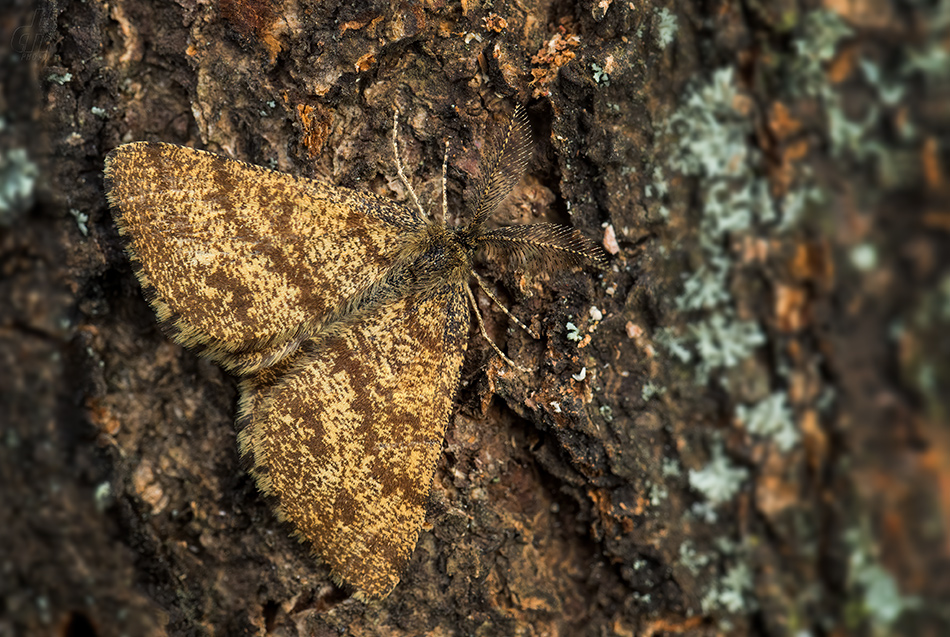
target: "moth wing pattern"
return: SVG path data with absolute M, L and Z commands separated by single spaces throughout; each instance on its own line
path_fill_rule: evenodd
M 413 293 L 381 305 L 330 336 L 304 343 L 297 357 L 242 382 L 238 422 L 240 451 L 261 491 L 275 498 L 279 517 L 293 523 L 299 539 L 309 541 L 330 568 L 335 581 L 351 583 L 366 598 L 385 597 L 398 582 L 416 543 L 425 516 L 425 506 L 451 410 L 468 339 L 469 317 L 464 289 L 454 284 L 426 293 Z
M 120 146 L 107 157 L 105 170 L 107 195 L 140 283 L 162 325 L 178 343 L 191 347 L 233 372 L 247 374 L 274 363 L 290 353 L 310 334 L 318 330 L 324 318 L 340 302 L 383 275 L 398 252 L 402 237 L 421 225 L 410 210 L 388 199 L 270 170 L 203 151 L 164 143 L 137 142 Z

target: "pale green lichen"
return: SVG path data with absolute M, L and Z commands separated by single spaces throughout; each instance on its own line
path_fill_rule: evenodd
M 11 225 L 15 217 L 26 210 L 32 205 L 34 189 L 39 173 L 38 167 L 29 158 L 25 149 L 11 149 L 4 153 L 0 151 L 0 226 L 7 226 Z
M 937 307 L 936 312 L 936 316 L 939 320 L 946 321 L 950 321 L 950 273 L 944 275 L 940 282 L 936 288 Z
M 921 50 L 906 49 L 907 59 L 901 69 L 901 75 L 911 75 L 919 73 L 927 77 L 933 77 L 942 78 L 950 75 L 950 54 L 944 47 L 939 46 L 929 46 Z
M 850 263 L 859 271 L 866 272 L 873 270 L 877 265 L 877 252 L 873 244 L 868 243 L 864 243 L 853 247 L 850 251 L 849 256 Z
M 747 170 L 746 160 L 751 150 L 747 136 L 751 129 L 750 119 L 735 109 L 739 92 L 734 83 L 734 70 L 730 67 L 716 70 L 708 83 L 698 85 L 688 93 L 684 102 L 668 120 L 666 128 L 675 140 L 674 152 L 669 161 L 671 167 L 687 175 L 703 176 L 710 178 L 740 175 Z
M 668 120 L 666 130 L 673 140 L 673 149 L 668 160 L 670 167 L 684 174 L 698 178 L 702 205 L 699 240 L 704 257 L 703 263 L 685 278 L 683 291 L 676 299 L 678 309 L 685 311 L 706 311 L 706 318 L 690 325 L 682 337 L 668 332 L 660 342 L 681 361 L 689 362 L 688 350 L 695 348 L 701 363 L 697 366 L 697 381 L 704 384 L 714 370 L 734 366 L 765 341 L 763 334 L 755 321 L 740 321 L 731 316 L 729 282 L 734 261 L 722 246 L 729 236 L 750 232 L 755 223 L 772 223 L 778 216 L 765 179 L 757 175 L 758 155 L 750 145 L 751 120 L 739 105 L 745 101 L 735 83 L 733 68 L 716 70 L 708 82 L 699 84 L 688 92 L 684 102 Z
M 915 596 L 902 596 L 893 577 L 880 565 L 873 553 L 870 534 L 858 528 L 854 528 L 845 533 L 844 539 L 851 549 L 848 566 L 848 586 L 854 597 L 854 603 L 857 607 L 855 615 L 867 618 L 877 633 L 886 633 L 891 625 L 906 611 L 921 607 L 921 599 Z
M 947 336 L 950 332 L 950 272 L 945 272 L 932 288 L 922 291 L 918 299 L 892 328 L 892 339 L 897 340 L 909 337 L 912 342 L 927 343 L 926 347 L 919 348 L 916 355 L 904 357 L 901 373 L 905 384 L 918 392 L 934 422 L 947 422 L 950 411 L 950 403 L 948 391 L 950 387 L 950 363 L 946 354 L 950 341 Z
M 794 424 L 791 411 L 787 404 L 787 395 L 783 392 L 776 392 L 753 406 L 740 405 L 737 409 L 737 419 L 742 422 L 747 431 L 755 435 L 771 438 L 782 452 L 787 452 L 798 443 L 800 436 Z
M 655 396 L 663 395 L 667 391 L 665 387 L 655 385 L 652 381 L 649 381 L 643 385 L 641 392 L 641 396 L 644 401 L 648 401 Z
M 786 231 L 795 225 L 801 217 L 808 203 L 811 202 L 820 203 L 824 201 L 824 194 L 816 187 L 803 186 L 789 191 L 782 200 L 781 205 L 782 215 L 782 219 L 777 229 L 780 233 Z
M 766 341 L 759 322 L 739 319 L 731 303 L 735 290 L 730 288 L 735 259 L 729 250 L 744 236 L 768 237 L 795 227 L 811 203 L 823 201 L 806 166 L 796 174 L 796 181 L 779 200 L 773 201 L 762 159 L 753 144 L 755 115 L 748 112 L 750 101 L 736 84 L 733 69 L 719 69 L 711 78 L 688 89 L 682 104 L 669 119 L 665 130 L 672 146 L 667 166 L 696 179 L 700 205 L 698 262 L 684 278 L 682 292 L 675 298 L 678 311 L 703 313 L 684 330 L 660 328 L 653 339 L 679 361 L 696 365 L 700 382 L 705 382 L 714 370 L 737 366 Z M 892 120 L 893 109 L 908 91 L 894 76 L 895 67 L 903 75 L 922 75 L 930 83 L 950 78 L 950 56 L 945 47 L 946 31 L 950 24 L 950 0 L 941 0 L 944 22 L 929 24 L 931 33 L 941 28 L 942 38 L 933 37 L 905 52 L 907 60 L 888 60 L 888 64 L 859 59 L 860 78 L 873 92 L 864 104 L 848 102 L 848 109 L 829 81 L 828 67 L 842 42 L 854 33 L 841 17 L 829 10 L 812 11 L 805 16 L 790 62 L 792 94 L 811 96 L 827 122 L 831 155 L 839 160 L 880 160 L 879 173 L 900 159 L 874 133 Z M 693 514 L 712 522 L 716 519 L 716 506 L 732 501 L 748 477 L 748 470 L 733 464 L 714 435 L 710 461 L 702 470 L 689 470 L 689 485 L 706 499 L 691 506 Z M 863 612 L 876 625 L 889 625 L 920 600 L 901 596 L 892 577 L 877 563 L 856 561 L 851 568 L 850 582 L 859 593 Z M 785 392 L 775 392 L 757 403 L 737 407 L 736 415 L 751 434 L 771 439 L 782 452 L 801 442 Z M 727 570 L 721 580 L 708 588 L 702 598 L 703 611 L 750 612 L 756 605 L 751 568 L 741 561 Z M 858 270 L 867 271 L 876 267 L 875 249 L 869 244 L 852 250 L 851 261 Z M 708 562 L 699 563 L 694 548 L 682 544 L 679 556 L 685 567 L 698 570 Z M 932 363 L 915 370 L 927 387 L 937 387 Z M 827 389 L 814 402 L 819 411 L 827 411 L 834 399 L 833 390 Z M 897 138 L 906 141 L 919 136 L 911 122 L 897 131 Z M 778 376 L 791 366 L 780 352 L 774 368 Z M 654 183 L 644 187 L 645 198 L 660 197 Z M 950 280 L 948 276 L 947 312 L 950 317 Z
M 689 329 L 695 340 L 696 349 L 702 361 L 697 368 L 697 379 L 703 384 L 713 370 L 733 367 L 751 355 L 753 350 L 765 342 L 765 336 L 756 321 L 737 319 L 726 312 L 714 314 L 709 318 L 690 325 Z
M 663 7 L 655 9 L 656 22 L 655 29 L 655 37 L 657 46 L 662 50 L 674 41 L 678 28 L 678 21 L 677 16 L 664 7 Z
M 718 583 L 710 587 L 702 599 L 701 603 L 704 613 L 710 613 L 717 610 L 723 610 L 732 613 L 748 612 L 756 607 L 752 594 L 754 590 L 752 574 L 748 566 L 744 562 L 730 568 Z
M 668 496 L 668 491 L 666 487 L 656 483 L 650 485 L 649 496 L 650 502 L 652 506 L 659 506 Z
M 60 85 L 64 85 L 72 80 L 73 77 L 71 73 L 67 72 L 63 74 L 52 73 L 47 76 L 47 80 L 56 83 Z
M 727 279 L 730 268 L 730 262 L 722 255 L 716 255 L 685 279 L 683 292 L 676 299 L 677 308 L 686 311 L 709 309 L 729 302 L 731 297 L 727 287 Z
M 649 198 L 656 197 L 661 198 L 667 195 L 669 191 L 669 184 L 665 178 L 663 170 L 661 166 L 655 166 L 652 173 L 653 181 L 645 186 L 644 191 L 644 195 Z
M 679 546 L 679 559 L 681 563 L 691 574 L 695 575 L 699 573 L 701 569 L 711 563 L 712 559 L 709 553 L 698 553 L 690 540 L 686 540 Z
M 897 60 L 888 64 L 865 58 L 857 59 L 863 81 L 874 91 L 874 97 L 863 101 L 860 111 L 855 111 L 852 103 L 847 110 L 841 92 L 829 82 L 826 66 L 833 60 L 840 42 L 854 34 L 839 15 L 829 10 L 812 11 L 805 18 L 801 37 L 795 41 L 796 55 L 792 64 L 792 85 L 796 92 L 815 96 L 827 120 L 832 155 L 838 159 L 851 159 L 860 163 L 877 160 L 879 174 L 899 176 L 906 157 L 893 141 L 884 141 L 878 131 L 892 124 L 893 110 L 908 93 L 907 77 L 920 74 L 928 81 L 944 82 L 950 75 L 949 57 L 944 44 L 948 23 L 941 17 L 948 11 L 939 7 L 935 10 L 921 9 L 929 17 L 920 46 L 906 47 L 896 52 Z M 896 139 L 905 142 L 914 141 L 918 135 L 914 122 L 909 118 L 902 118 L 896 129 Z
M 88 228 L 87 224 L 89 219 L 87 214 L 75 208 L 70 208 L 69 212 L 74 218 L 79 230 L 83 236 L 88 236 Z
M 712 447 L 712 460 L 701 470 L 689 470 L 689 482 L 691 487 L 703 495 L 710 503 L 714 505 L 729 501 L 741 489 L 742 485 L 748 477 L 748 470 L 742 467 L 736 467 L 724 453 L 721 441 L 716 440 Z
M 645 605 L 649 604 L 651 600 L 651 596 L 649 593 L 645 594 L 640 593 L 634 590 L 631 594 L 631 599 L 636 602 L 640 604 Z
M 860 162 L 870 156 L 871 152 L 877 150 L 874 146 L 867 144 L 869 134 L 878 124 L 880 113 L 876 106 L 871 105 L 862 121 L 852 120 L 847 117 L 837 99 L 833 99 L 826 105 L 826 112 L 828 116 L 828 126 L 831 143 L 832 156 L 838 158 L 847 154 Z
M 674 146 L 668 161 L 669 167 L 697 180 L 701 205 L 698 238 L 702 260 L 692 272 L 684 276 L 683 289 L 674 301 L 679 311 L 702 313 L 680 333 L 669 327 L 658 330 L 654 340 L 682 362 L 694 365 L 697 382 L 704 384 L 717 372 L 737 367 L 767 341 L 759 321 L 737 317 L 730 282 L 736 262 L 728 247 L 744 236 L 764 236 L 789 230 L 800 219 L 808 203 L 817 198 L 814 188 L 791 188 L 778 205 L 773 199 L 759 152 L 752 145 L 751 100 L 738 89 L 732 68 L 724 68 L 688 91 L 683 103 L 669 119 L 665 129 Z M 701 469 L 688 471 L 689 486 L 705 499 L 691 505 L 692 516 L 711 524 L 718 520 L 717 508 L 732 501 L 749 478 L 749 470 L 730 461 L 718 436 L 713 436 L 710 461 Z M 701 600 L 704 613 L 743 613 L 755 608 L 751 571 L 742 561 L 728 569 L 723 577 L 707 588 Z M 783 394 L 754 406 L 739 408 L 751 432 L 772 438 L 780 450 L 788 451 L 799 439 Z M 682 563 L 694 573 L 712 561 L 712 556 L 697 555 L 691 546 L 680 546 Z M 666 193 L 655 185 L 663 178 L 662 174 L 644 189 L 647 196 L 662 196 Z M 729 390 L 724 374 L 719 376 L 720 385 Z
M 841 18 L 837 13 L 827 10 L 817 10 L 808 13 L 805 17 L 802 30 L 803 36 L 795 40 L 793 44 L 796 54 L 794 59 L 792 87 L 794 91 L 814 96 L 825 94 L 830 90 L 824 66 L 833 59 L 839 44 L 842 40 L 853 35 L 853 31 Z
M 567 339 L 576 342 L 583 340 L 583 336 L 581 334 L 579 329 L 576 325 L 571 322 L 567 322 L 565 328 L 566 326 L 566 335 Z
M 668 328 L 661 328 L 657 333 L 656 338 L 656 342 L 667 349 L 669 352 L 683 363 L 688 363 L 692 360 L 693 356 L 692 352 L 688 349 L 688 342 L 686 338 L 676 335 L 672 329 Z
M 680 464 L 675 458 L 663 457 L 661 461 L 661 472 L 664 477 L 679 477 L 682 473 Z
M 110 482 L 106 481 L 99 484 L 94 491 L 94 500 L 96 510 L 100 513 L 104 512 L 113 502 L 115 495 Z
M 827 10 L 815 10 L 806 15 L 801 36 L 794 43 L 797 54 L 792 63 L 792 91 L 817 97 L 827 121 L 832 156 L 838 159 L 849 158 L 861 162 L 877 157 L 886 164 L 894 162 L 888 155 L 893 151 L 876 140 L 873 134 L 880 126 L 888 108 L 897 104 L 905 93 L 904 85 L 889 78 L 875 62 L 865 59 L 858 60 L 858 65 L 866 82 L 877 94 L 878 99 L 863 105 L 863 114 L 847 113 L 841 95 L 829 81 L 826 66 L 833 60 L 840 42 L 854 33 L 838 14 Z M 912 130 L 906 126 L 901 132 L 906 135 Z
M 775 220 L 777 216 L 766 179 L 749 177 L 738 181 L 720 179 L 711 182 L 706 192 L 703 211 L 703 239 L 709 244 L 708 248 L 718 248 L 720 239 L 729 233 L 737 233 L 749 230 L 755 221 L 769 223 Z
M 875 89 L 881 102 L 887 106 L 894 106 L 904 97 L 906 90 L 905 85 L 898 83 L 891 83 L 886 81 L 878 65 L 871 61 L 866 59 L 860 59 L 859 65 L 865 78 L 869 85 Z
M 669 183 L 665 177 L 663 167 L 659 165 L 654 165 L 652 171 L 652 182 L 644 185 L 644 198 L 655 198 L 662 201 L 669 193 Z M 660 203 L 655 209 L 659 216 L 664 221 L 668 221 L 670 212 L 666 204 Z

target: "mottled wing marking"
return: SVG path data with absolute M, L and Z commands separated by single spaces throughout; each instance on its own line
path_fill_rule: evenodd
M 106 161 L 107 192 L 120 232 L 129 239 L 128 248 L 144 290 L 158 316 L 179 343 L 201 349 L 203 355 L 243 374 L 272 364 L 293 351 L 301 341 L 319 329 L 322 319 L 341 302 L 379 279 L 390 268 L 407 234 L 419 228 L 407 208 L 372 194 L 330 186 L 188 148 L 158 143 L 135 143 L 118 147 Z
M 309 540 L 329 566 L 337 582 L 344 579 L 369 597 L 385 597 L 396 584 L 414 548 L 424 519 L 425 505 L 452 406 L 467 340 L 469 317 L 463 289 L 453 285 L 423 297 L 414 293 L 376 309 L 331 337 L 303 345 L 298 358 L 243 382 L 239 423 L 244 425 L 239 436 L 240 449 L 262 491 L 276 498 L 279 514 L 294 524 L 301 539 Z

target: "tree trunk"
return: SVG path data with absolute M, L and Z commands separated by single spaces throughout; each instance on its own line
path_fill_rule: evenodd
M 383 635 L 940 634 L 950 629 L 950 428 L 950 182 L 948 172 L 950 3 L 826 2 L 824 9 L 787 3 L 471 2 L 360 2 L 57 0 L 9 12 L 2 25 L 0 160 L 0 403 L 1 635 L 378 634 Z M 240 462 L 235 426 L 238 379 L 163 335 L 139 287 L 104 196 L 103 157 L 121 143 L 140 140 L 176 143 L 409 203 L 393 159 L 393 109 L 402 160 L 425 210 L 441 214 L 443 152 L 448 141 L 448 225 L 466 223 L 481 151 L 518 103 L 526 106 L 537 148 L 527 174 L 491 222 L 499 226 L 541 221 L 570 225 L 605 247 L 610 268 L 547 272 L 486 258 L 475 267 L 515 315 L 541 332 L 533 340 L 475 288 L 490 337 L 527 373 L 507 367 L 473 325 L 423 531 L 400 584 L 382 601 L 361 602 L 281 523 Z

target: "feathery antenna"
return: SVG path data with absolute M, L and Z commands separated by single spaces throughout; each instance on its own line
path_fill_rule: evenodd
M 472 220 L 470 227 L 473 234 L 477 236 L 486 220 L 521 180 L 533 152 L 531 131 L 525 110 L 521 105 L 517 105 L 505 134 L 483 157 L 480 166 L 480 177 L 478 183 Z
M 533 270 L 558 268 L 588 262 L 600 269 L 605 269 L 607 264 L 600 247 L 577 230 L 566 226 L 547 223 L 509 226 L 483 232 L 477 238 L 478 243 L 485 247 L 489 254 L 502 254 L 508 256 L 511 264 L 520 267 L 527 267 Z
M 402 164 L 398 147 L 397 135 L 398 125 L 398 107 L 394 111 L 392 143 L 398 175 L 406 188 L 416 208 L 420 214 L 420 219 L 423 220 L 428 217 L 421 206 L 416 194 L 411 184 L 405 174 Z

